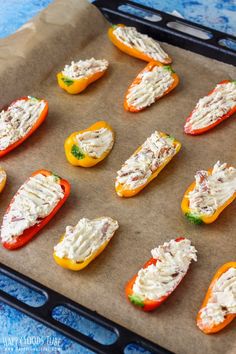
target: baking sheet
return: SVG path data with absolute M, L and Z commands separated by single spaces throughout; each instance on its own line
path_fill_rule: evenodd
M 218 159 L 236 166 L 236 121 L 234 116 L 210 132 L 198 137 L 187 136 L 183 132 L 183 123 L 198 99 L 214 87 L 217 82 L 236 77 L 236 71 L 233 67 L 166 44 L 162 45 L 174 59 L 173 67 L 180 76 L 180 85 L 169 95 L 139 114 L 126 113 L 123 109 L 123 98 L 128 86 L 137 74 L 146 64 L 121 52 L 110 43 L 106 34 L 108 24 L 96 8 L 83 0 L 56 0 L 52 5 L 22 29 L 8 38 L 0 40 L 0 106 L 22 95 L 33 95 L 47 99 L 49 103 L 49 114 L 45 123 L 22 145 L 1 160 L 1 164 L 7 171 L 9 179 L 0 199 L 1 218 L 10 200 L 19 187 L 34 170 L 46 168 L 68 179 L 72 186 L 71 195 L 66 203 L 50 223 L 25 247 L 12 253 L 0 247 L 0 260 L 4 263 L 118 323 L 179 354 L 234 354 L 236 349 L 235 321 L 219 334 L 211 336 L 204 335 L 196 326 L 195 318 L 211 279 L 217 268 L 226 262 L 235 260 L 236 202 L 227 208 L 214 224 L 206 226 L 192 226 L 181 214 L 180 205 L 184 192 L 193 179 L 196 169 L 209 169 Z M 191 269 L 179 287 L 163 305 L 153 313 L 142 313 L 125 301 L 124 285 L 150 257 L 150 250 L 168 240 L 183 235 L 190 238 L 198 251 L 198 262 L 191 265 Z M 114 180 L 119 167 L 154 130 L 162 130 L 174 136 L 184 144 L 180 152 L 152 183 L 136 197 L 129 199 L 118 198 L 114 190 Z M 57 266 L 52 257 L 53 247 L 63 233 L 66 225 L 75 225 L 81 217 L 93 218 L 104 215 L 111 216 L 119 221 L 120 228 L 105 251 L 82 272 L 71 272 Z M 98 166 L 88 169 L 71 166 L 66 160 L 63 147 L 64 140 L 71 132 L 88 127 L 97 120 L 105 120 L 113 126 L 116 134 L 116 142 L 111 154 Z M 92 57 L 109 59 L 110 66 L 106 75 L 77 97 L 69 95 L 58 87 L 55 74 L 73 59 L 83 59 Z

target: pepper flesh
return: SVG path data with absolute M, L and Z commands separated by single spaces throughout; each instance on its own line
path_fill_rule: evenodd
M 78 94 L 85 90 L 86 89 L 88 85 L 102 77 L 105 73 L 107 69 L 105 69 L 105 70 L 97 72 L 89 76 L 78 79 L 72 79 L 68 78 L 61 72 L 58 73 L 57 76 L 58 83 L 60 87 L 70 94 Z
M 57 256 L 55 252 L 53 254 L 54 259 L 58 265 L 59 265 L 64 268 L 75 271 L 78 271 L 83 269 L 91 262 L 102 253 L 102 252 L 106 247 L 110 241 L 111 240 L 108 240 L 102 244 L 97 251 L 96 251 L 89 257 L 84 261 L 82 262 L 77 262 L 73 260 L 66 258 L 61 258 Z M 61 242 L 64 238 L 64 234 L 61 239 Z
M 136 280 L 138 276 L 138 274 L 135 275 L 127 284 L 125 288 L 125 290 L 126 296 L 129 302 L 130 302 L 138 308 L 142 310 L 147 312 L 155 310 L 158 307 L 165 301 L 176 288 L 182 280 L 186 274 L 186 272 L 176 285 L 171 291 L 166 293 L 167 294 L 163 296 L 157 300 L 153 300 L 147 299 L 142 300 L 138 295 L 136 296 L 133 292 L 133 287 Z M 144 269 L 153 264 L 155 266 L 158 261 L 158 259 L 151 258 L 148 262 L 146 262 L 142 268 Z M 180 237 L 175 240 L 177 242 L 181 241 L 185 239 L 184 237 Z
M 5 175 L 1 182 L 0 183 L 0 194 L 2 192 L 6 184 L 7 177 L 6 173 L 4 169 L 0 167 L 0 174 L 1 172 L 5 173 Z
M 198 129 L 192 129 L 190 125 L 190 127 L 184 127 L 184 130 L 186 134 L 195 135 L 199 135 L 204 133 L 213 128 L 228 118 L 236 112 L 236 105 L 231 109 L 227 112 L 227 113 L 220 117 L 213 123 L 205 127 Z M 217 85 L 219 85 L 231 82 L 230 80 L 224 80 Z M 186 123 L 191 120 L 192 115 L 194 111 L 193 111 L 188 118 L 187 117 Z M 214 92 L 216 88 L 215 88 L 209 92 L 207 96 L 209 96 Z
M 236 316 L 236 314 L 229 314 L 225 316 L 225 320 L 222 322 L 218 324 L 211 327 L 207 327 L 202 324 L 201 317 L 201 310 L 205 307 L 206 307 L 208 303 L 212 296 L 213 288 L 218 279 L 222 276 L 222 274 L 226 272 L 229 268 L 236 268 L 236 262 L 228 262 L 218 269 L 212 280 L 208 289 L 205 297 L 200 310 L 198 313 L 196 321 L 197 321 L 197 324 L 201 331 L 202 331 L 206 334 L 212 334 L 218 332 L 228 325 Z
M 95 158 L 91 157 L 84 152 L 81 148 L 79 148 L 81 152 L 80 158 L 75 157 L 72 152 L 73 152 L 73 148 L 75 145 L 78 149 L 78 144 L 76 138 L 76 136 L 85 132 L 94 131 L 98 130 L 102 128 L 105 128 L 112 132 L 113 138 L 113 142 L 114 140 L 114 133 L 112 128 L 109 124 L 104 121 L 99 121 L 97 122 L 86 129 L 72 133 L 65 141 L 64 147 L 65 149 L 66 159 L 67 157 L 68 162 L 75 166 L 87 167 L 91 167 L 97 164 L 107 157 L 108 154 L 110 153 L 111 149 L 108 150 L 103 153 L 100 158 Z
M 217 209 L 212 215 L 208 216 L 209 215 L 199 214 L 199 215 L 192 213 L 189 207 L 189 200 L 188 196 L 190 191 L 194 190 L 195 186 L 196 186 L 196 182 L 193 182 L 188 188 L 186 191 L 182 200 L 181 207 L 183 213 L 189 221 L 195 224 L 203 224 L 201 223 L 209 224 L 214 222 L 219 216 L 224 209 L 233 202 L 236 197 L 236 192 L 222 205 L 219 207 Z M 208 169 L 208 174 L 211 175 L 212 173 L 212 169 Z
M 108 32 L 108 36 L 112 43 L 122 51 L 127 54 L 129 55 L 148 62 L 154 61 L 153 58 L 142 52 L 132 47 L 127 46 L 127 45 L 118 39 L 114 33 L 115 29 L 118 27 L 125 27 L 125 25 L 121 24 L 119 24 L 109 28 Z M 165 60 L 163 60 L 162 64 L 170 64 L 172 61 L 173 60 L 169 57 Z M 160 62 L 155 60 L 155 62 L 160 63 Z
M 149 63 L 148 63 L 146 67 L 140 72 L 129 87 L 125 97 L 124 104 L 125 111 L 126 110 L 132 112 L 138 112 L 146 108 L 147 107 L 138 108 L 134 106 L 130 105 L 129 105 L 127 97 L 131 88 L 132 88 L 140 83 L 143 77 L 139 77 L 144 73 L 149 72 L 151 72 L 155 66 L 163 67 L 167 68 L 165 69 L 171 71 L 171 75 L 174 80 L 170 87 L 159 97 L 155 99 L 157 100 L 166 95 L 171 91 L 177 86 L 179 82 L 179 78 L 177 74 L 175 73 L 171 67 L 172 66 L 166 66 L 160 63 L 158 63 L 154 61 L 153 61 Z
M 127 190 L 124 189 L 122 185 L 122 184 L 117 183 L 119 184 L 115 185 L 115 189 L 117 193 L 120 197 L 132 197 L 136 195 L 137 194 L 149 184 L 153 179 L 157 177 L 157 176 L 162 170 L 171 160 L 179 151 L 181 147 L 181 143 L 175 139 L 174 139 L 173 143 L 174 143 L 175 150 L 176 150 L 174 155 L 167 158 L 164 163 L 157 168 L 148 179 L 147 182 L 139 187 L 132 190 L 127 189 Z M 160 134 L 162 137 L 167 138 L 170 136 L 165 133 L 161 132 L 160 133 Z M 133 155 L 137 154 L 141 149 L 142 147 L 141 145 L 134 153 Z
M 47 116 L 48 112 L 48 102 L 45 100 L 39 100 L 45 102 L 45 106 L 43 110 L 35 123 L 26 135 L 21 138 L 17 141 L 10 145 L 5 149 L 4 150 L 0 150 L 0 157 L 2 157 L 7 154 L 12 150 L 14 149 L 24 142 L 29 136 L 33 134 L 36 129 L 43 123 Z M 33 97 L 29 97 L 25 96 L 26 97 L 23 97 L 13 101 L 11 104 L 11 105 L 18 101 L 21 100 L 27 100 Z M 8 110 L 7 109 L 10 105 L 9 105 L 5 107 L 4 110 Z
M 27 229 L 20 235 L 14 238 L 15 239 L 11 242 L 2 242 L 3 246 L 4 247 L 9 250 L 13 250 L 19 248 L 23 246 L 27 243 L 46 225 L 53 217 L 65 202 L 68 197 L 70 193 L 70 185 L 66 180 L 59 178 L 61 177 L 55 176 L 60 179 L 59 180 L 58 182 L 61 186 L 64 192 L 64 197 L 62 198 L 51 212 L 51 213 L 44 218 L 40 220 L 37 224 Z M 53 173 L 49 171 L 43 169 L 41 170 L 36 171 L 30 176 L 32 177 L 38 174 L 42 174 L 45 176 L 53 175 Z M 9 206 L 6 211 L 7 214 L 10 209 L 11 205 L 11 204 L 14 200 L 14 196 Z

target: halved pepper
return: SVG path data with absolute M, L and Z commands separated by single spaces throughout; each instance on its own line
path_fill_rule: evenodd
M 85 77 L 78 79 L 72 79 L 67 77 L 61 72 L 58 73 L 57 76 L 58 83 L 60 87 L 70 94 L 78 94 L 85 90 L 87 87 L 89 85 L 103 76 L 107 70 L 108 69 L 101 71 L 100 71 L 86 77 Z
M 170 72 L 172 77 L 174 81 L 173 82 L 166 90 L 162 95 L 161 97 L 157 97 L 156 100 L 157 100 L 166 95 L 171 91 L 177 86 L 179 82 L 179 78 L 170 65 L 163 65 L 163 64 L 152 61 L 153 62 L 148 63 L 146 67 L 140 72 L 129 87 L 125 97 L 124 104 L 125 111 L 126 110 L 132 112 L 138 112 L 146 108 L 147 107 L 139 108 L 138 108 L 128 103 L 127 96 L 132 88 L 140 83 L 142 79 L 142 74 L 145 73 L 150 72 L 157 66 L 161 67 Z
M 230 204 L 231 204 L 236 197 L 236 192 L 222 205 L 215 211 L 213 215 L 196 214 L 196 213 L 191 212 L 190 208 L 189 207 L 189 200 L 188 196 L 191 191 L 193 191 L 196 185 L 196 182 L 193 182 L 188 188 L 185 193 L 181 203 L 181 208 L 183 213 L 190 222 L 194 224 L 200 224 L 204 223 L 207 224 L 213 223 L 219 216 L 224 209 Z M 208 174 L 211 175 L 212 173 L 212 169 L 208 169 Z
M 91 262 L 101 254 L 106 247 L 110 241 L 111 240 L 108 240 L 95 252 L 88 258 L 85 261 L 81 262 L 76 262 L 70 259 L 66 258 L 61 258 L 57 256 L 55 252 L 53 254 L 54 259 L 57 264 L 64 268 L 69 269 L 74 271 L 78 271 L 83 269 L 84 268 Z M 64 237 L 62 235 L 61 242 Z
M 138 274 L 135 275 L 127 284 L 125 288 L 125 290 L 126 296 L 129 302 L 130 302 L 139 309 L 140 309 L 144 311 L 152 311 L 161 305 L 171 294 L 176 288 L 182 280 L 184 277 L 186 273 L 185 273 L 180 280 L 176 285 L 171 292 L 169 292 L 157 300 L 143 299 L 137 295 L 134 294 L 133 289 L 134 284 L 138 276 Z M 158 259 L 151 258 L 148 262 L 146 262 L 142 268 L 144 269 L 148 267 L 153 264 L 155 266 L 158 261 Z M 175 240 L 177 242 L 181 241 L 185 239 L 184 237 L 180 237 Z
M 178 141 L 173 137 L 163 132 L 159 132 L 162 137 L 167 138 L 173 139 L 173 144 L 175 148 L 175 153 L 174 155 L 167 158 L 162 165 L 157 168 L 151 175 L 148 179 L 146 183 L 135 189 L 124 189 L 123 185 L 119 183 L 116 183 L 115 188 L 115 189 L 117 193 L 120 197 L 132 197 L 139 193 L 142 189 L 146 187 L 152 180 L 158 176 L 158 175 L 162 170 L 171 160 L 179 151 L 181 147 L 181 143 Z M 134 153 L 133 155 L 137 154 L 141 149 L 142 147 L 141 145 Z
M 206 334 L 212 334 L 218 332 L 228 325 L 236 316 L 236 314 L 230 314 L 226 315 L 224 321 L 218 324 L 211 327 L 208 327 L 203 324 L 201 318 L 201 310 L 206 307 L 208 303 L 211 299 L 214 286 L 217 281 L 228 269 L 232 268 L 236 268 L 236 262 L 228 262 L 219 268 L 212 280 L 208 289 L 205 297 L 200 310 L 198 313 L 196 321 L 199 328 Z
M 31 96 L 25 96 L 13 101 L 11 104 L 5 107 L 4 106 L 4 110 L 7 110 L 9 106 L 20 100 L 28 100 L 33 98 L 33 99 L 41 101 L 44 101 L 45 105 L 44 109 L 43 110 L 35 123 L 25 136 L 24 136 L 17 141 L 12 144 L 5 149 L 4 150 L 0 150 L 0 157 L 2 157 L 7 154 L 25 141 L 29 136 L 33 134 L 36 129 L 43 123 L 47 116 L 48 112 L 48 103 L 45 99 L 41 100 Z
M 103 121 L 98 121 L 89 127 L 83 130 L 72 133 L 65 141 L 64 147 L 65 149 L 66 159 L 67 157 L 68 162 L 75 166 L 87 167 L 91 167 L 97 164 L 107 157 L 106 156 L 110 153 L 111 149 L 108 150 L 103 153 L 99 158 L 95 158 L 90 156 L 79 147 L 77 141 L 76 136 L 83 133 L 91 131 L 95 131 L 104 128 L 109 130 L 112 134 L 113 138 L 113 143 L 114 141 L 114 132 L 112 128 L 107 122 Z
M 118 39 L 114 33 L 115 29 L 118 27 L 125 27 L 125 25 L 123 24 L 119 24 L 111 26 L 108 31 L 108 36 L 112 43 L 122 51 L 127 54 L 129 55 L 148 62 L 153 61 L 155 60 L 150 56 L 141 51 L 140 51 L 133 47 L 131 47 L 127 45 Z M 164 60 L 160 63 L 164 64 L 170 64 L 172 61 L 173 60 L 169 57 L 167 57 L 166 60 Z M 161 62 L 157 60 L 154 61 L 159 63 Z
M 76 261 L 76 260 L 65 257 L 59 257 L 54 247 L 54 251 L 53 256 L 57 264 L 64 268 L 69 269 L 74 271 L 78 271 L 83 269 L 91 262 L 100 255 L 107 246 L 110 241 L 112 238 L 115 232 L 118 228 L 119 226 L 117 221 L 111 219 L 114 223 L 115 221 L 115 226 L 112 233 L 109 238 L 105 238 L 103 234 L 103 237 L 102 242 L 98 248 L 93 249 L 93 251 L 89 257 L 84 259 L 83 261 Z M 85 242 L 83 239 L 79 242 L 76 240 L 77 251 L 81 247 L 84 253 L 86 249 L 85 246 Z M 60 247 L 60 243 L 65 239 L 66 235 L 65 233 L 61 238 L 59 244 Z M 104 216 L 99 218 L 95 219 L 96 221 L 103 220 Z M 86 236 L 88 237 L 88 233 Z
M 1 193 L 5 186 L 7 178 L 7 175 L 4 169 L 0 166 L 0 193 Z
M 184 130 L 186 134 L 195 135 L 199 135 L 204 133 L 213 128 L 228 118 L 236 112 L 236 103 L 235 106 L 232 108 L 226 113 L 217 119 L 216 121 L 209 125 L 199 129 L 195 129 L 190 126 L 192 125 L 187 125 L 185 124 Z M 217 85 L 220 85 L 231 82 L 230 80 L 225 80 L 221 82 Z M 186 120 L 186 123 L 190 121 L 193 114 L 194 110 Z M 209 96 L 217 89 L 215 88 L 209 92 L 207 96 Z M 235 84 L 236 86 L 236 81 L 233 81 Z
M 54 175 L 58 180 L 57 184 L 58 183 L 60 184 L 62 188 L 64 193 L 64 197 L 62 198 L 51 212 L 51 213 L 44 218 L 40 220 L 39 221 L 38 223 L 27 229 L 20 235 L 14 238 L 15 239 L 11 242 L 2 242 L 3 246 L 4 247 L 9 250 L 13 250 L 21 247 L 28 243 L 53 217 L 65 202 L 68 197 L 70 193 L 70 184 L 65 180 L 47 170 L 42 169 L 42 170 L 35 171 L 31 176 L 32 177 L 38 175 L 36 174 L 41 174 L 45 176 Z M 12 201 L 11 201 L 9 206 L 6 211 L 6 215 L 10 209 L 11 205 L 13 202 L 15 197 L 13 197 Z

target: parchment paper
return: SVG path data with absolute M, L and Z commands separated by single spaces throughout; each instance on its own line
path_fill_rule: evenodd
M 162 45 L 174 59 L 173 67 L 180 76 L 181 83 L 173 92 L 140 114 L 126 113 L 123 108 L 123 98 L 129 84 L 146 64 L 121 52 L 110 43 L 106 34 L 108 24 L 96 8 L 83 0 L 56 0 L 52 5 L 17 33 L 0 41 L 0 105 L 23 95 L 33 95 L 47 99 L 50 107 L 47 120 L 25 143 L 2 159 L 1 163 L 8 173 L 7 185 L 0 198 L 1 218 L 15 192 L 33 171 L 42 168 L 49 169 L 69 180 L 72 186 L 71 196 L 51 222 L 25 247 L 12 253 L 0 247 L 0 257 L 2 262 L 111 319 L 179 354 L 232 354 L 236 352 L 235 321 L 219 334 L 210 336 L 205 335 L 196 327 L 195 318 L 213 274 L 223 263 L 235 260 L 236 202 L 229 206 L 214 224 L 206 226 L 193 226 L 181 215 L 180 204 L 185 190 L 193 180 L 196 169 L 209 169 L 218 159 L 236 166 L 236 121 L 234 116 L 207 134 L 195 138 L 182 133 L 185 120 L 197 101 L 222 80 L 236 77 L 236 70 L 232 67 L 167 44 Z M 150 257 L 150 249 L 181 235 L 190 238 L 198 251 L 198 262 L 192 265 L 188 274 L 178 288 L 162 306 L 153 313 L 142 313 L 125 301 L 124 285 Z M 114 180 L 119 167 L 154 130 L 162 130 L 175 136 L 183 145 L 181 151 L 151 184 L 136 197 L 129 199 L 118 198 L 114 190 Z M 95 218 L 104 215 L 111 216 L 119 221 L 120 228 L 105 251 L 83 271 L 75 272 L 65 270 L 56 265 L 52 256 L 53 248 L 68 225 L 75 225 L 81 217 Z M 116 134 L 115 146 L 109 157 L 98 166 L 88 169 L 71 166 L 65 159 L 63 144 L 65 139 L 71 132 L 85 128 L 98 120 L 107 120 L 113 127 Z M 106 75 L 78 96 L 69 95 L 58 87 L 55 75 L 71 60 L 93 57 L 109 59 L 110 66 Z

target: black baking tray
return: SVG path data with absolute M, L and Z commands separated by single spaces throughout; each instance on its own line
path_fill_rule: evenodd
M 161 354 L 175 354 L 146 339 L 125 328 L 102 316 L 96 312 L 89 309 L 52 290 L 46 287 L 32 279 L 0 263 L 0 273 L 29 288 L 44 295 L 46 299 L 45 303 L 39 307 L 33 307 L 21 301 L 0 289 L 0 301 L 18 310 L 49 327 L 52 329 L 57 331 L 85 347 L 99 354 L 118 354 L 123 353 L 125 348 L 130 344 L 136 344 L 152 353 Z M 108 330 L 113 332 L 117 335 L 117 339 L 112 345 L 106 345 L 99 343 L 91 338 L 60 322 L 53 318 L 52 315 L 53 309 L 58 306 L 62 306 L 89 320 L 94 322 Z
M 36 308 L 26 304 L 1 290 L 0 291 L 0 300 L 6 304 L 11 306 L 47 326 L 59 332 L 83 346 L 88 348 L 96 353 L 107 354 L 114 354 L 123 353 L 125 348 L 130 344 L 136 344 L 152 353 L 163 354 L 169 354 L 173 353 L 121 326 L 93 311 L 48 288 L 37 282 L 4 265 L 0 263 L 0 272 L 19 283 L 45 295 L 47 301 L 41 306 Z M 212 58 L 231 64 L 236 65 L 236 51 L 221 45 L 221 40 L 230 40 L 236 43 L 235 37 L 191 22 L 133 2 L 125 1 L 97 0 L 93 4 L 97 6 L 107 19 L 114 24 L 121 23 L 128 25 L 135 26 L 138 30 L 151 36 L 157 39 L 203 55 Z M 117 334 L 117 339 L 112 345 L 104 345 L 97 342 L 91 338 L 59 322 L 52 317 L 52 310 L 58 306 L 64 306 L 84 317 Z M 209 35 L 209 38 L 203 39 L 191 34 L 169 27 L 169 23 L 176 23 L 191 29 L 199 30 Z M 148 18 L 143 18 L 134 14 L 123 12 L 120 8 L 121 5 L 127 5 L 132 7 L 136 10 L 146 11 L 148 14 Z M 151 20 L 153 15 L 157 16 L 160 20 L 154 22 Z
M 207 27 L 163 12 L 131 1 L 96 0 L 92 3 L 97 6 L 103 14 L 111 23 L 115 24 L 122 23 L 131 26 L 135 26 L 140 32 L 148 34 L 154 38 L 191 51 L 229 64 L 236 65 L 236 50 L 230 48 L 223 45 L 224 41 L 229 41 L 235 44 L 236 48 L 236 37 Z M 134 10 L 144 11 L 147 15 L 143 18 L 137 15 L 122 11 L 121 6 L 130 6 Z M 153 21 L 154 16 L 160 20 Z M 192 34 L 188 33 L 190 30 Z M 201 38 L 203 35 L 205 39 Z

